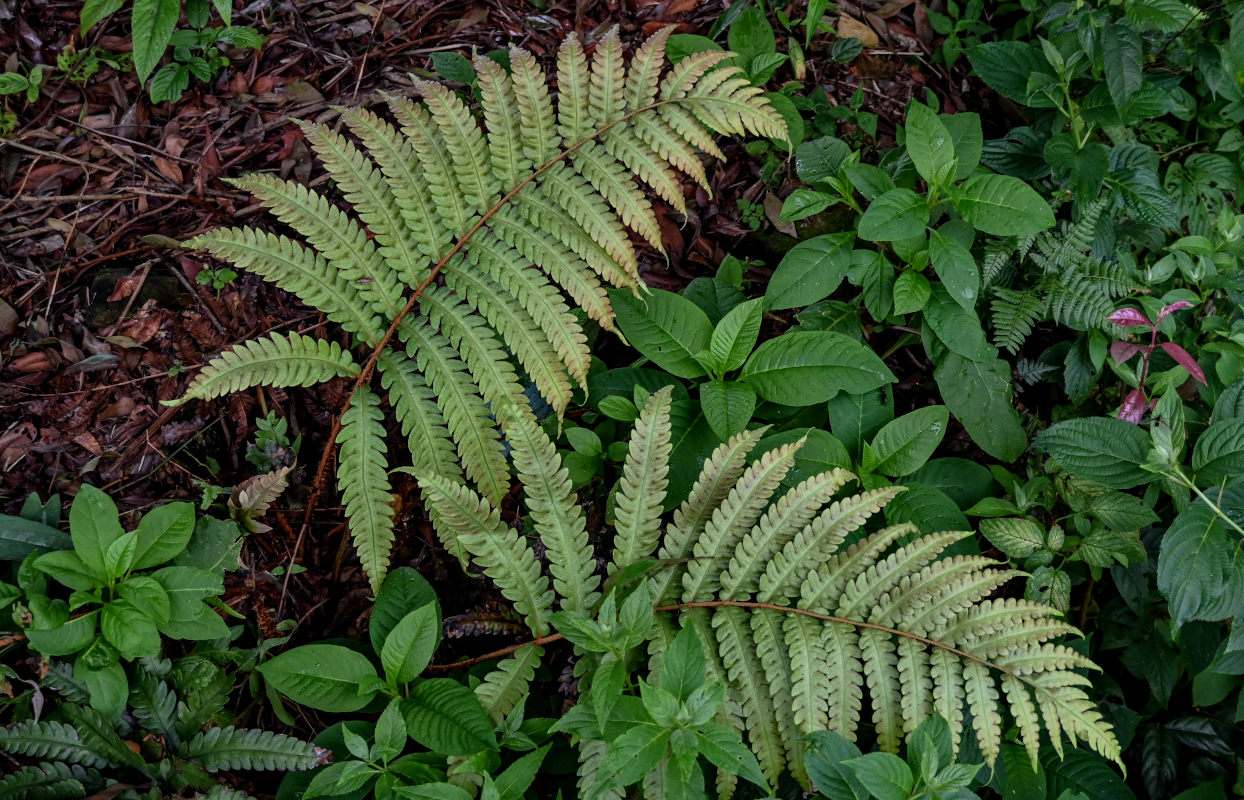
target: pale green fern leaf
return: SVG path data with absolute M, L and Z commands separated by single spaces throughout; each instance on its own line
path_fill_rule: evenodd
M 626 109 L 626 97 L 625 74 L 621 41 L 618 34 L 618 27 L 614 26 L 596 44 L 590 70 L 589 108 L 593 127 L 599 129 L 619 119 Z
M 831 504 L 772 556 L 759 580 L 758 600 L 768 602 L 779 596 L 796 594 L 807 573 L 829 559 L 848 534 L 856 530 L 902 491 L 902 487 L 886 487 L 864 492 Z
M 73 764 L 91 767 L 115 766 L 119 763 L 108 758 L 107 754 L 98 752 L 83 741 L 72 726 L 50 720 L 19 723 L 0 729 L 0 751 L 12 754 L 50 760 L 67 765 Z
M 887 752 L 897 752 L 903 738 L 903 729 L 900 676 L 895 644 L 891 636 L 872 628 L 864 628 L 859 631 L 859 645 L 867 686 L 869 691 L 879 748 Z
M 487 143 L 491 168 L 499 183 L 500 190 L 508 193 L 532 167 L 532 162 L 524 153 L 522 147 L 521 121 L 518 114 L 517 102 L 512 83 L 501 66 L 490 58 L 480 55 L 473 60 L 478 80 L 487 131 Z
M 812 610 L 827 610 L 840 605 L 840 599 L 852 581 L 875 563 L 876 559 L 900 537 L 918 532 L 914 525 L 900 524 L 883 529 L 855 543 L 844 552 L 838 553 L 807 574 L 800 586 L 800 607 Z
M 808 478 L 782 496 L 778 501 L 769 507 L 756 525 L 740 541 L 722 577 L 721 596 L 726 599 L 733 599 L 744 594 L 750 595 L 757 591 L 760 573 L 772 564 L 778 552 L 809 524 L 814 516 L 853 475 L 845 470 L 835 469 Z
M 506 403 L 519 404 L 524 402 L 523 388 L 503 346 L 485 320 L 476 314 L 450 292 L 440 287 L 430 287 L 420 296 L 420 307 L 427 312 L 427 318 L 462 356 L 484 400 L 494 407 Z
M 525 489 L 527 507 L 540 534 L 550 566 L 554 588 L 561 599 L 562 609 L 585 612 L 592 608 L 598 597 L 599 576 L 595 573 L 595 559 L 586 529 L 586 524 L 571 482 L 552 441 L 536 423 L 527 407 L 510 407 L 499 413 L 512 448 L 516 469 Z
M 961 668 L 966 700 L 972 715 L 973 728 L 984 759 L 990 764 L 994 763 L 1001 749 L 1002 737 L 1002 720 L 998 708 L 999 699 L 998 690 L 994 677 L 986 666 L 974 660 L 963 660 Z
M 443 414 L 436 402 L 435 394 L 418 371 L 416 365 L 402 354 L 386 348 L 378 360 L 381 381 L 409 444 L 409 449 L 416 472 L 430 472 L 456 478 L 462 476 L 462 468 L 457 459 L 451 435 Z
M 394 539 L 393 528 L 394 506 L 385 453 L 383 417 L 378 399 L 367 386 L 361 386 L 353 395 L 350 405 L 342 417 L 342 424 L 336 440 L 339 447 L 338 483 L 354 545 L 373 592 L 378 592 L 388 570 L 390 550 Z
M 438 261 L 448 253 L 451 246 L 452 232 L 448 227 L 435 224 L 438 218 L 428 185 L 411 144 L 394 127 L 366 109 L 352 109 L 342 112 L 342 118 L 367 149 L 385 177 L 406 225 L 426 259 L 433 262 Z M 425 279 L 429 270 L 420 268 L 419 262 L 413 262 L 406 267 L 406 281 L 413 286 Z
M 603 145 L 607 152 L 618 160 L 641 181 L 653 189 L 659 197 L 681 213 L 686 213 L 686 207 L 678 177 L 673 169 L 663 166 L 661 159 L 646 142 L 641 139 L 626 135 L 625 129 L 614 128 L 607 132 L 603 138 Z
M 676 26 L 666 26 L 647 38 L 635 54 L 627 72 L 625 97 L 627 111 L 635 111 L 652 104 L 656 97 L 661 73 L 665 63 L 665 49 L 669 36 L 676 30 Z
M 245 270 L 256 274 L 297 297 L 304 303 L 323 311 L 327 317 L 369 344 L 377 343 L 383 331 L 379 318 L 371 307 L 359 300 L 357 289 L 349 282 L 318 253 L 289 238 L 247 228 L 222 228 L 198 236 L 186 242 L 184 247 L 204 250 Z
M 1040 735 L 1040 716 L 1028 690 L 1016 677 L 1004 673 L 1000 678 L 1002 688 L 1005 694 L 1020 733 L 1020 740 L 1029 756 L 1031 763 L 1039 763 Z
M 519 702 L 529 694 L 529 686 L 544 650 L 536 645 L 529 645 L 503 660 L 475 687 L 474 692 L 492 723 L 499 726 Z
M 498 201 L 501 189 L 500 182 L 492 171 L 487 157 L 488 149 L 483 135 L 461 98 L 441 84 L 427 81 L 419 81 L 416 85 L 441 133 L 452 160 L 459 191 L 480 214 L 485 213 Z
M 752 525 L 756 523 L 768 502 L 772 493 L 792 466 L 800 443 L 791 443 L 765 453 L 753 464 L 747 468 L 704 526 L 703 533 L 697 538 L 692 549 L 693 560 L 689 563 L 683 581 L 683 601 L 688 602 L 705 599 L 719 588 L 721 579 L 720 562 L 726 559 Z
M 557 123 L 545 76 L 531 53 L 516 47 L 510 49 L 510 66 L 520 118 L 524 153 L 534 164 L 543 165 L 552 160 L 562 146 L 562 139 L 557 130 Z
M 803 763 L 804 737 L 797 723 L 792 697 L 794 691 L 792 669 L 793 660 L 786 647 L 786 638 L 783 628 L 785 613 L 762 609 L 749 613 L 753 643 L 762 668 L 784 753 L 787 768 L 801 785 L 807 785 L 808 779 Z
M 594 130 L 589 105 L 590 74 L 585 53 L 576 33 L 571 32 L 562 43 L 557 52 L 557 70 L 559 81 L 557 104 L 557 129 L 563 140 L 570 143 L 575 143 L 588 138 Z
M 258 385 L 283 387 L 308 386 L 340 377 L 355 377 L 360 369 L 338 344 L 293 333 L 285 334 L 273 333 L 233 347 L 210 360 L 192 382 L 183 397 L 176 401 L 166 401 L 167 405 L 179 405 L 191 399 L 210 399 Z
M 479 216 L 473 200 L 460 191 L 454 158 L 449 152 L 445 137 L 426 107 L 401 98 L 389 97 L 390 109 L 415 152 L 435 210 L 435 217 L 457 237 L 465 235 Z
M 930 717 L 934 712 L 933 681 L 930 664 L 930 656 L 924 644 L 917 639 L 905 637 L 897 637 L 895 641 L 903 727 L 907 731 L 914 731 L 921 721 Z
M 472 559 L 499 588 L 503 596 L 510 600 L 536 636 L 548 633 L 548 619 L 554 595 L 533 554 L 520 535 L 501 521 L 499 514 L 487 501 L 463 485 L 435 475 L 418 475 L 417 480 L 423 492 L 426 505 L 439 533 L 448 533 L 443 539 L 449 552 L 460 549 L 471 555 Z
M 341 273 L 344 278 L 354 284 L 360 296 L 378 313 L 393 318 L 402 306 L 398 276 L 380 255 L 362 227 L 322 196 L 299 184 L 266 175 L 251 175 L 230 182 L 254 195 L 280 220 L 296 230 Z
M 754 645 L 748 620 L 749 612 L 741 608 L 725 607 L 713 614 L 712 622 L 729 682 L 739 702 L 749 739 L 762 769 L 771 783 L 776 783 L 784 768 L 784 750 L 764 671 Z
M 670 414 L 672 387 L 664 387 L 653 394 L 652 401 L 645 405 L 636 421 L 616 494 L 616 515 L 613 559 L 609 569 L 610 573 L 651 553 L 658 541 L 660 532 L 659 522 L 668 484 L 669 457 L 672 450 Z
M 652 211 L 651 204 L 624 165 L 611 155 L 601 146 L 593 142 L 588 142 L 571 155 L 575 167 L 618 213 L 626 226 L 637 232 L 655 249 L 662 252 L 663 246 L 660 230 Z

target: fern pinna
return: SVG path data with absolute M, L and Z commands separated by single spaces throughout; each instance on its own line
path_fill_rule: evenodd
M 1077 633 L 1048 605 L 990 595 L 1019 574 L 981 556 L 942 556 L 947 547 L 971 533 L 948 532 L 922 536 L 908 523 L 865 533 L 865 523 L 904 489 L 887 486 L 834 500 L 853 475 L 840 468 L 808 478 L 784 493 L 778 489 L 793 464 L 800 442 L 753 454 L 764 430 L 745 431 L 718 447 L 705 464 L 687 500 L 663 524 L 661 511 L 669 468 L 671 395 L 668 387 L 653 395 L 638 418 L 616 494 L 613 552 L 606 575 L 616 580 L 643 564 L 663 566 L 649 585 L 658 614 L 649 645 L 655 680 L 662 651 L 680 627 L 694 626 L 709 652 L 710 675 L 729 686 L 728 721 L 746 734 L 770 782 L 787 770 L 806 787 L 802 738 L 811 730 L 828 729 L 856 739 L 867 694 L 879 746 L 892 752 L 922 720 L 936 713 L 949 721 L 957 745 L 969 724 L 986 761 L 992 766 L 1003 744 L 1003 709 L 1007 709 L 1035 766 L 1043 727 L 1052 746 L 1061 754 L 1064 735 L 1117 761 L 1120 746 L 1083 689 L 1090 681 L 1075 670 L 1096 668 L 1087 658 L 1053 640 Z M 551 583 L 529 541 L 502 522 L 497 506 L 457 478 L 428 473 L 419 476 L 437 533 L 446 548 L 493 580 L 539 640 L 510 655 L 475 691 L 498 722 L 525 693 L 548 641 L 553 610 L 592 612 L 601 597 L 601 583 L 584 519 L 555 446 L 525 411 L 510 409 L 501 412 L 534 529 L 547 559 Z M 605 743 L 586 739 L 580 747 L 583 796 L 592 796 Z
M 476 58 L 482 126 L 462 98 L 437 83 L 418 82 L 422 103 L 390 97 L 391 122 L 365 109 L 341 110 L 342 120 L 356 141 L 319 124 L 301 126 L 350 212 L 302 185 L 259 174 L 237 180 L 302 240 L 246 227 L 216 230 L 186 243 L 261 276 L 319 309 L 348 332 L 357 351 L 370 352 L 419 474 L 464 477 L 495 505 L 509 489 L 509 471 L 492 408 L 524 402 L 524 389 L 531 384 L 560 415 L 585 380 L 591 358 L 579 311 L 608 331 L 615 327 L 605 286 L 640 289 L 633 233 L 660 250 L 660 232 L 644 186 L 679 211 L 685 210 L 679 172 L 707 185 L 698 150 L 722 158 L 709 133 L 786 135 L 781 117 L 722 50 L 693 54 L 668 69 L 664 60 L 669 28 L 644 42 L 627 67 L 616 29 L 598 43 L 590 60 L 575 35 L 567 38 L 557 53 L 556 96 L 533 55 L 516 47 L 509 52 L 509 71 L 487 57 Z M 356 547 L 374 588 L 383 580 L 393 539 L 393 519 L 380 392 L 364 383 L 352 395 L 340 427 L 338 480 Z M 179 401 L 213 398 L 251 386 L 306 386 L 336 378 L 369 376 L 372 360 L 363 365 L 335 343 L 276 332 L 233 348 L 209 362 Z

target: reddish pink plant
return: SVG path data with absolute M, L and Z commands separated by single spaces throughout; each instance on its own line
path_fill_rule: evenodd
M 1110 355 L 1116 364 L 1123 364 L 1138 353 L 1144 353 L 1139 386 L 1128 393 L 1117 415 L 1119 419 L 1137 424 L 1141 422 L 1145 411 L 1152 405 L 1143 392 L 1153 351 L 1160 347 L 1195 379 L 1202 384 L 1206 383 L 1205 374 L 1194 358 L 1183 348 L 1172 342 L 1157 343 L 1158 325 L 1172 313 L 1193 306 L 1187 301 L 1178 301 L 1163 308 L 1159 313 L 1157 323 L 1151 322 L 1139 309 L 1123 308 L 1109 315 L 1108 320 L 1124 327 L 1147 327 L 1150 331 L 1150 343 L 1146 345 L 1124 341 L 1116 341 L 1110 347 Z

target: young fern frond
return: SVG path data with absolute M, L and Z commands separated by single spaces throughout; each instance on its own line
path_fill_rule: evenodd
M 616 496 L 615 550 L 609 568 L 610 574 L 651 552 L 656 543 L 660 517 L 666 493 L 669 455 L 672 451 L 669 412 L 672 396 L 672 387 L 664 387 L 655 393 L 636 421 Z
M 800 442 L 747 458 L 763 431 L 742 432 L 719 448 L 706 462 L 687 502 L 664 524 L 659 515 L 622 513 L 619 499 L 618 546 L 611 569 L 617 572 L 654 555 L 676 561 L 659 575 L 650 588 L 659 616 L 650 633 L 651 680 L 658 679 L 663 642 L 669 642 L 678 627 L 693 627 L 707 643 L 707 673 L 727 683 L 727 708 L 721 718 L 746 734 L 764 773 L 775 782 L 785 771 L 806 787 L 807 777 L 802 761 L 805 736 L 818 728 L 857 738 L 866 699 L 882 750 L 896 751 L 909 733 L 935 712 L 949 721 L 956 748 L 968 729 L 991 766 L 1000 755 L 1010 718 L 1034 764 L 1043 735 L 1058 750 L 1064 737 L 1078 739 L 1108 758 L 1118 761 L 1120 749 L 1109 726 L 1083 690 L 1089 681 L 1076 671 L 1097 668 L 1091 661 L 1057 641 L 1078 631 L 1064 622 L 1054 608 L 1015 598 L 990 596 L 1021 573 L 999 567 L 985 556 L 946 556 L 946 550 L 971 532 L 920 533 L 913 525 L 890 526 L 872 530 L 864 526 L 902 490 L 892 486 L 834 500 L 836 493 L 853 476 L 839 469 L 805 479 L 797 487 L 779 493 L 779 485 L 792 464 Z M 430 476 L 424 488 L 434 524 L 443 539 L 465 541 L 470 537 L 487 538 L 487 549 L 478 541 L 465 547 L 506 596 L 528 604 L 520 608 L 536 636 L 548 635 L 545 620 L 531 621 L 532 597 L 547 585 L 530 547 L 462 482 Z M 641 412 L 620 491 L 635 496 L 636 474 L 659 474 L 669 466 L 666 442 L 658 434 L 669 423 L 669 403 L 665 393 L 655 394 Z M 524 483 L 537 491 L 529 508 L 540 509 L 547 486 L 563 486 L 564 468 L 554 457 L 519 456 Z M 508 662 L 496 685 L 525 685 L 538 657 L 529 646 Z M 514 437 L 516 450 L 551 453 L 552 444 L 534 441 L 544 433 L 529 421 L 521 437 Z M 581 743 L 581 772 L 587 787 L 600 757 L 600 743 Z M 547 541 L 549 525 L 564 524 L 546 511 L 532 515 L 534 531 Z M 682 602 L 670 603 L 664 571 L 678 575 Z M 564 583 L 554 559 L 554 587 L 565 605 Z M 515 593 L 516 575 L 535 590 Z
M 383 417 L 378 398 L 364 385 L 352 397 L 337 438 L 339 449 L 338 483 L 355 547 L 365 571 L 370 578 L 373 592 L 378 592 L 389 563 L 388 555 L 393 544 L 393 501 L 385 457 Z
M 727 54 L 696 54 L 667 69 L 664 50 L 671 28 L 645 42 L 628 69 L 616 29 L 598 42 L 590 64 L 575 36 L 558 49 L 555 85 L 531 53 L 512 47 L 509 73 L 487 57 L 476 60 L 481 102 L 477 115 L 463 98 L 437 83 L 417 82 L 422 102 L 388 97 L 390 120 L 365 109 L 340 110 L 348 135 L 312 123 L 299 123 L 341 201 L 270 175 L 254 175 L 235 181 L 299 235 L 295 239 L 241 227 L 208 233 L 187 242 L 287 289 L 350 333 L 370 376 L 373 352 L 392 327 L 399 339 L 374 357 L 389 398 L 415 451 L 416 471 L 459 477 L 446 458 L 446 435 L 461 460 L 465 477 L 495 506 L 508 490 L 509 477 L 493 409 L 522 403 L 531 384 L 561 416 L 577 387 L 585 386 L 590 359 L 586 335 L 574 312 L 581 311 L 606 330 L 616 330 L 605 286 L 641 290 L 633 233 L 660 250 L 660 226 L 645 189 L 650 189 L 680 211 L 685 210 L 680 172 L 708 188 L 698 150 L 720 157 L 713 134 L 748 132 L 785 137 L 785 122 L 737 67 L 721 64 Z M 235 347 L 209 362 L 180 401 L 211 398 L 258 385 L 295 386 L 360 375 L 360 367 L 336 345 L 278 333 Z M 385 576 L 388 522 L 353 534 L 372 545 L 363 563 L 374 586 Z M 386 520 L 386 501 L 378 490 L 357 492 L 350 525 Z M 417 301 L 409 313 L 403 312 L 412 293 Z

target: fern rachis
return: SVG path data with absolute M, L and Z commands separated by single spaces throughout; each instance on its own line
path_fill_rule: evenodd
M 1017 722 L 1020 742 L 1035 755 L 1043 726 L 1058 749 L 1064 732 L 1117 761 L 1120 752 L 1110 729 L 1082 689 L 1089 681 L 1073 670 L 1096 669 L 1092 662 L 1054 641 L 1077 632 L 1046 605 L 989 596 L 1017 574 L 982 556 L 944 557 L 945 548 L 970 533 L 918 534 L 906 524 L 862 533 L 859 529 L 902 489 L 880 489 L 830 502 L 834 491 L 853 476 L 841 471 L 811 477 L 779 497 L 777 488 L 798 444 L 771 451 L 743 466 L 759 435 L 748 431 L 725 443 L 708 459 L 691 494 L 667 524 L 652 516 L 647 534 L 634 536 L 635 517 L 619 517 L 627 545 L 615 550 L 612 574 L 628 569 L 619 554 L 632 550 L 632 565 L 654 555 L 701 555 L 666 561 L 652 588 L 658 617 L 650 647 L 652 677 L 658 675 L 662 645 L 681 626 L 694 626 L 709 649 L 709 674 L 727 682 L 731 724 L 745 731 L 765 774 L 774 782 L 785 771 L 807 785 L 801 761 L 804 734 L 823 727 L 856 738 L 867 693 L 880 746 L 892 752 L 923 719 L 937 712 L 950 721 L 955 742 L 961 741 L 968 718 L 986 761 L 993 764 L 1003 743 L 1005 710 Z M 546 535 L 548 523 L 533 522 L 555 573 L 552 593 L 527 547 L 497 531 L 484 538 L 476 532 L 497 525 L 496 511 L 462 482 L 428 476 L 437 489 L 425 497 L 439 535 L 450 550 L 464 554 L 509 597 L 523 597 L 531 631 L 543 645 L 553 641 L 544 622 L 556 601 L 573 602 L 558 584 L 556 568 L 581 547 L 581 539 Z M 658 432 L 668 421 L 667 397 L 658 392 L 644 409 L 619 485 L 640 486 L 668 457 Z M 540 487 L 540 505 L 574 502 L 556 459 L 528 459 L 524 481 Z M 504 684 L 515 702 L 516 655 L 506 662 L 501 680 L 482 684 L 491 714 L 505 714 L 496 685 Z M 601 744 L 582 742 L 584 792 L 590 791 Z M 529 676 L 537 655 L 522 647 L 523 669 Z M 682 587 L 680 602 L 670 602 L 666 586 Z M 542 434 L 533 426 L 524 438 Z
M 437 83 L 418 82 L 421 103 L 390 97 L 391 122 L 362 108 L 340 112 L 351 137 L 308 122 L 301 125 L 347 208 L 299 184 L 259 174 L 236 182 L 303 238 L 299 241 L 249 228 L 218 229 L 187 242 L 257 274 L 321 310 L 353 337 L 361 362 L 335 343 L 298 336 L 271 335 L 233 348 L 209 362 L 180 401 L 212 398 L 256 385 L 305 386 L 345 376 L 356 381 L 346 413 L 333 430 L 342 455 L 338 478 L 355 544 L 374 589 L 383 580 L 393 531 L 381 395 L 369 389 L 375 369 L 413 447 L 419 473 L 466 478 L 492 503 L 500 503 L 510 480 L 492 408 L 519 402 L 530 382 L 560 415 L 587 374 L 590 356 L 575 308 L 607 330 L 615 329 L 605 286 L 641 288 L 630 230 L 659 248 L 659 226 L 643 185 L 681 209 L 680 171 L 707 186 L 697 149 L 719 156 L 710 133 L 785 135 L 785 125 L 758 89 L 739 78 L 740 68 L 720 65 L 723 53 L 695 53 L 668 70 L 664 58 L 669 29 L 652 37 L 626 65 L 616 30 L 600 40 L 590 60 L 573 34 L 558 49 L 557 94 L 532 54 L 512 48 L 509 72 L 487 58 L 475 59 L 482 101 L 479 121 L 462 98 Z

